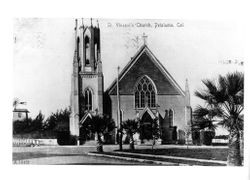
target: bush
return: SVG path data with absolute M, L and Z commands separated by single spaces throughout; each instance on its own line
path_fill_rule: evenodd
M 201 143 L 200 136 L 200 131 L 194 131 L 193 130 L 192 135 L 193 144 L 198 145 L 202 144 Z
M 58 131 L 57 134 L 57 143 L 60 145 L 76 145 L 77 143 L 77 137 L 75 136 L 70 135 L 70 132 L 68 131 Z
M 213 131 L 201 131 L 201 140 L 202 144 L 207 145 L 212 145 L 212 140 L 214 137 L 215 136 L 215 132 Z
M 183 145 L 185 144 L 185 132 L 184 131 L 179 129 L 178 132 L 179 137 L 178 142 L 178 144 Z

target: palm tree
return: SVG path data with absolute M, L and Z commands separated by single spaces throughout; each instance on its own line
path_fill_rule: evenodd
M 90 121 L 89 120 L 89 125 L 90 131 L 94 134 L 96 134 L 97 142 L 97 151 L 99 152 L 103 152 L 103 142 L 102 137 L 110 133 L 114 130 L 115 126 L 115 125 L 114 121 L 107 116 L 99 115 L 94 115 Z
M 216 112 L 212 111 L 214 110 L 208 107 L 203 107 L 199 105 L 195 108 L 195 109 L 193 113 L 194 121 L 193 119 L 192 125 L 193 131 L 199 132 L 199 141 L 201 143 L 207 145 L 211 145 L 212 143 L 212 139 L 213 139 L 215 135 L 215 131 L 218 125 L 217 124 L 216 120 L 214 119 L 216 115 Z M 200 138 L 201 133 L 200 130 L 204 130 L 204 131 L 203 138 Z M 204 141 L 201 142 L 201 139 Z M 205 135 L 206 133 L 206 137 Z
M 199 105 L 195 108 L 195 109 L 193 113 L 194 120 L 193 123 L 193 127 L 198 128 L 199 130 L 203 129 L 212 131 L 216 131 L 215 130 L 217 127 L 216 121 L 214 119 L 215 115 L 216 117 L 216 112 L 213 111 L 213 109 L 208 109 L 208 107 L 203 107 Z
M 132 120 L 129 119 L 125 121 L 122 124 L 122 126 L 126 133 L 129 138 L 130 148 L 130 150 L 134 150 L 135 149 L 134 144 L 134 140 L 133 136 L 137 131 L 138 133 L 139 127 L 139 123 L 138 121 L 134 119 Z
M 228 142 L 229 149 L 227 161 L 228 161 L 228 165 L 233 166 L 231 165 L 237 166 L 242 165 L 242 162 L 240 152 L 240 135 L 243 131 L 243 121 L 244 119 L 242 113 L 244 106 L 243 102 L 244 96 L 244 74 L 240 72 L 235 72 L 233 73 L 229 73 L 225 76 L 219 76 L 217 81 L 207 80 L 202 81 L 206 88 L 205 90 L 195 92 L 195 95 L 205 101 L 205 106 L 202 112 L 207 112 L 203 115 L 211 116 L 214 120 L 218 121 L 218 125 L 221 125 L 226 128 L 229 132 L 229 144 Z
M 160 131 L 159 124 L 159 120 L 158 118 L 154 118 L 153 120 L 152 118 L 151 126 L 153 142 L 152 143 L 152 149 L 154 152 L 154 147 L 156 143 L 156 142 L 160 137 Z

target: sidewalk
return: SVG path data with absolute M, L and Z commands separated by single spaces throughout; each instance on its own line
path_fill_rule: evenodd
M 113 152 L 117 154 L 128 155 L 136 155 L 142 157 L 147 157 L 160 158 L 168 160 L 169 159 L 176 159 L 181 160 L 194 161 L 205 162 L 212 163 L 216 163 L 224 165 L 226 165 L 226 161 L 213 160 L 201 159 L 193 158 L 181 157 L 173 156 L 159 155 L 143 154 L 138 153 L 134 154 L 136 153 L 122 152 L 117 152 L 119 151 L 115 152 Z
M 111 159 L 107 157 L 97 157 L 85 155 L 78 155 L 74 156 L 62 156 L 44 157 L 36 158 L 19 160 L 15 160 L 14 159 L 13 164 L 20 165 L 147 165 L 146 163 L 135 161 L 132 164 L 131 161 L 130 161 L 115 159 Z

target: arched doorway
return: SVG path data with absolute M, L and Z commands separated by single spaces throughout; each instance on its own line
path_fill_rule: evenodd
M 148 140 L 152 139 L 152 118 L 147 111 L 143 114 L 143 115 L 141 119 L 140 126 L 140 138 L 143 142 L 144 139 Z
M 80 134 L 79 136 L 80 144 L 84 144 L 86 141 L 95 140 L 95 136 L 91 131 L 89 124 L 89 123 L 91 120 L 92 119 L 88 116 L 87 116 L 85 121 L 82 124 L 80 128 Z

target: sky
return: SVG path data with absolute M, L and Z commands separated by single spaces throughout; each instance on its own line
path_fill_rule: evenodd
M 239 71 L 243 72 L 244 64 L 244 50 L 242 42 L 244 37 L 241 25 L 234 22 L 177 20 L 169 19 L 170 20 L 120 19 L 98 19 L 101 35 L 101 59 L 103 64 L 104 82 L 104 89 L 107 89 L 117 75 L 117 66 L 124 67 L 134 55 L 143 43 L 143 33 L 147 35 L 146 43 L 153 53 L 164 66 L 182 88 L 185 89 L 185 80 L 188 79 L 191 96 L 191 105 L 194 109 L 198 104 L 204 104 L 201 100 L 194 96 L 194 91 L 199 90 L 204 88 L 201 81 L 203 79 L 215 79 L 220 74 L 224 75 L 230 72 Z M 27 102 L 27 104 L 19 107 L 29 109 L 31 117 L 35 117 L 40 111 L 47 117 L 58 109 L 62 109 L 70 105 L 71 76 L 74 51 L 74 32 L 75 20 L 70 18 L 21 18 L 19 19 L 14 19 L 14 28 L 13 41 L 14 45 L 13 74 L 13 98 L 17 98 L 21 101 Z M 85 18 L 83 21 L 85 25 L 90 25 L 90 20 Z M 93 19 L 93 25 L 96 25 L 96 19 Z

